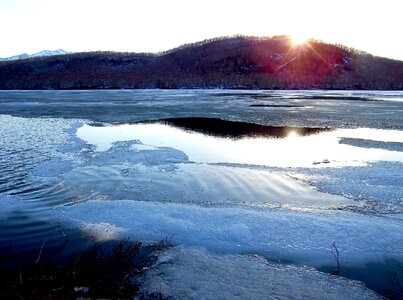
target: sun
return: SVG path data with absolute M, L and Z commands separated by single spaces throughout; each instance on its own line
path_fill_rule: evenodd
M 309 37 L 309 36 L 303 33 L 294 33 L 289 37 L 291 37 L 291 41 L 293 46 L 297 46 L 305 44 L 308 41 Z

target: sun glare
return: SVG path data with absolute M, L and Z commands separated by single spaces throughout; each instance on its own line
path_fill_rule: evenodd
M 295 33 L 291 35 L 291 41 L 294 46 L 298 46 L 306 43 L 309 38 L 307 35 L 299 33 Z

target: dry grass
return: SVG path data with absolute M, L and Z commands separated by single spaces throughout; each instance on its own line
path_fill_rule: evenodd
M 0 264 L 0 299 L 76 299 L 80 297 L 88 298 L 117 299 L 132 299 L 139 290 L 139 286 L 135 279 L 143 271 L 144 267 L 150 264 L 153 251 L 169 246 L 165 241 L 144 248 L 140 242 L 133 242 L 127 239 L 119 241 L 104 243 L 95 243 L 86 250 L 63 257 L 59 255 L 48 256 L 44 254 L 45 242 L 39 250 L 37 258 L 30 263 L 25 263 L 21 265 L 15 264 L 11 267 L 4 263 L 13 259 L 13 254 L 1 255 Z

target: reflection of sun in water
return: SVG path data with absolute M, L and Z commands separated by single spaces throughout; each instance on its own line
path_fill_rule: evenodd
M 298 137 L 299 136 L 297 132 L 293 130 L 289 132 L 288 131 L 287 138 L 290 139 L 294 139 Z

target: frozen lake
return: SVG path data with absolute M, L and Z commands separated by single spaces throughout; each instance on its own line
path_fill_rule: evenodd
M 16 252 L 39 246 L 46 240 L 49 244 L 63 243 L 63 234 L 72 232 L 99 240 L 129 237 L 147 242 L 158 241 L 170 236 L 175 246 L 160 257 L 161 263 L 144 277 L 143 294 L 156 292 L 176 298 L 212 298 L 215 292 L 225 298 L 264 298 L 269 295 L 285 298 L 357 298 L 377 298 L 376 294 L 352 279 L 362 281 L 371 289 L 383 295 L 402 293 L 403 235 L 403 92 L 339 91 L 289 91 L 151 90 L 115 91 L 0 91 L 0 197 L 2 213 L 0 219 L 0 247 L 12 246 Z M 334 242 L 340 253 L 340 277 L 330 275 L 337 265 L 330 248 Z

